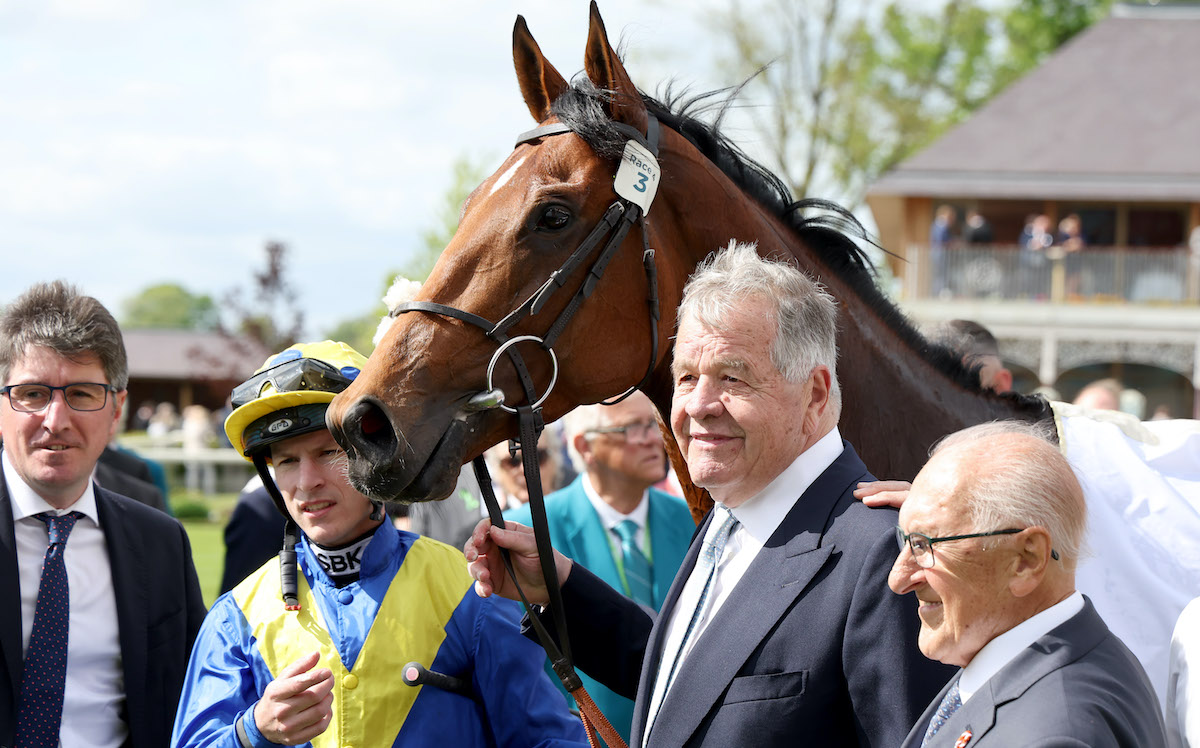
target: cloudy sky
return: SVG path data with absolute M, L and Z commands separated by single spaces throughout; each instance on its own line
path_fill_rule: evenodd
M 152 283 L 171 282 L 218 297 L 259 265 L 266 240 L 286 241 L 312 336 L 371 307 L 387 270 L 404 265 L 450 183 L 451 164 L 458 156 L 497 166 L 531 120 L 519 96 L 511 63 L 511 28 L 521 12 L 547 55 L 566 76 L 581 68 L 588 12 L 584 0 L 448 0 L 420 3 L 403 0 L 205 0 L 201 2 L 155 2 L 151 0 L 0 0 L 0 305 L 35 281 L 65 277 L 119 312 L 121 301 Z M 703 90 L 733 83 L 712 72 L 717 52 L 678 3 L 606 0 L 600 5 L 612 38 L 626 36 L 633 79 L 648 90 L 673 74 Z

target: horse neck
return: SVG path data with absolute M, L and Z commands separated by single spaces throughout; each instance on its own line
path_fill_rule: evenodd
M 895 320 L 887 318 L 852 291 L 831 286 L 830 291 L 842 301 L 839 340 L 838 377 L 842 387 L 843 410 L 839 426 L 844 437 L 855 446 L 868 468 L 878 477 L 911 480 L 928 458 L 929 450 L 940 438 L 966 427 L 993 420 L 1013 419 L 1033 421 L 1045 416 L 1044 408 L 1013 396 L 1002 396 L 977 388 L 964 385 L 922 353 L 902 334 Z

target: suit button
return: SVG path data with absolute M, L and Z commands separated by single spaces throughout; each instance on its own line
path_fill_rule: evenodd
M 342 684 L 345 689 L 352 690 L 356 688 L 358 684 L 358 679 L 356 675 L 351 673 L 344 676 L 342 680 Z
M 339 603 L 345 605 L 349 605 L 353 601 L 354 597 L 353 593 L 349 590 L 344 589 L 339 592 L 338 599 Z

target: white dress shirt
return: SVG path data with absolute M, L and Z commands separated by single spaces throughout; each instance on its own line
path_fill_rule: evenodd
M 1040 638 L 1059 626 L 1084 609 L 1084 599 L 1082 593 L 1076 591 L 1060 602 L 1042 611 L 989 641 L 972 659 L 963 670 L 959 679 L 960 698 L 964 704 L 995 674 Z
M 761 492 L 730 511 L 739 522 L 730 534 L 715 570 L 706 611 L 698 621 L 678 656 L 680 667 L 708 625 L 715 617 L 762 548 L 811 484 L 838 458 L 844 449 L 839 430 L 835 427 L 800 455 Z M 648 714 L 655 716 L 668 688 L 666 681 L 673 663 L 673 654 L 678 650 L 704 588 L 707 574 L 694 573 L 704 567 L 698 562 L 690 574 L 676 603 L 669 612 L 663 649 Z M 703 540 L 711 543 L 720 523 L 710 522 Z M 644 734 L 643 745 L 650 734 L 649 724 Z
M 0 455 L 12 508 L 21 600 L 22 652 L 29 646 L 43 561 L 48 544 L 48 526 L 34 516 L 43 512 L 66 513 L 76 510 L 85 516 L 75 523 L 66 545 L 64 560 L 68 580 L 70 603 L 67 666 L 60 736 L 60 746 L 87 746 L 119 748 L 128 737 L 128 728 L 120 716 L 124 709 L 125 696 L 115 594 L 104 534 L 99 522 L 93 485 L 90 481 L 83 494 L 69 509 L 55 510 L 21 479 L 4 451 Z
M 620 541 L 618 535 L 614 541 L 615 528 L 624 520 L 632 520 L 637 526 L 637 531 L 635 535 L 635 541 L 639 549 L 646 553 L 646 528 L 648 516 L 648 490 L 644 492 L 642 498 L 633 511 L 628 514 L 623 514 L 603 500 L 596 491 L 591 483 L 588 475 L 585 473 L 580 476 L 584 492 L 599 517 L 601 524 L 609 534 L 609 540 L 615 556 L 620 556 Z

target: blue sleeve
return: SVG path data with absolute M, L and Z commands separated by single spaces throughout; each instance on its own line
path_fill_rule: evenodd
M 513 748 L 529 746 L 547 747 L 588 745 L 580 720 L 570 713 L 565 698 L 554 686 L 544 669 L 545 655 L 540 646 L 523 637 L 519 630 L 519 604 L 497 598 L 482 599 L 467 591 L 478 609 L 474 618 L 474 662 L 473 687 L 480 694 L 497 746 Z
M 224 595 L 216 601 L 201 627 L 191 655 L 175 721 L 171 745 L 175 748 L 241 748 L 235 729 L 236 720 L 251 709 L 270 680 L 270 673 L 254 649 L 253 640 L 244 617 L 230 595 Z M 259 740 L 256 745 L 271 746 L 252 725 L 253 718 L 251 714 L 246 725 L 248 732 Z

